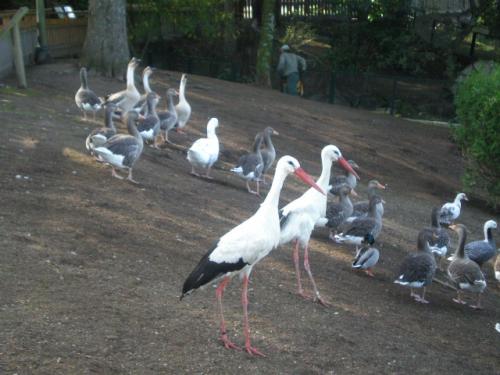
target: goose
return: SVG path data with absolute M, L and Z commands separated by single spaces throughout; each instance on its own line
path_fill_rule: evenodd
M 468 201 L 466 194 L 462 193 L 458 193 L 455 198 L 454 202 L 450 202 L 446 203 L 441 207 L 440 217 L 439 222 L 444 225 L 449 225 L 453 223 L 459 216 L 461 212 L 461 201 L 463 200 Z
M 260 196 L 259 187 L 259 182 L 264 166 L 261 152 L 260 148 L 263 141 L 263 133 L 258 133 L 254 141 L 253 148 L 253 152 L 244 155 L 240 157 L 238 163 L 231 171 L 235 173 L 242 178 L 246 180 L 246 185 L 248 192 L 255 195 Z M 256 191 L 251 190 L 249 183 L 251 181 L 256 181 Z
M 304 292 L 302 287 L 299 262 L 299 247 L 304 248 L 304 266 L 312 285 L 314 291 L 313 302 L 318 303 L 324 306 L 330 305 L 321 297 L 312 274 L 309 259 L 309 242 L 312 232 L 316 226 L 325 226 L 328 220 L 326 217 L 327 201 L 327 195 L 319 194 L 313 189 L 309 189 L 301 196 L 283 207 L 280 211 L 281 230 L 280 245 L 286 244 L 290 242 L 294 244 L 293 258 L 296 274 L 297 281 L 298 295 L 306 299 L 310 298 Z M 324 192 L 329 186 L 330 175 L 333 162 L 338 163 L 342 168 L 353 171 L 352 168 L 343 157 L 337 146 L 333 145 L 327 145 L 321 151 L 322 173 L 316 182 Z
M 276 156 L 276 151 L 272 142 L 271 135 L 278 135 L 280 134 L 271 127 L 266 127 L 263 132 L 264 136 L 263 144 L 264 146 L 261 151 L 262 156 L 264 164 L 262 175 L 263 179 L 263 183 L 266 183 L 265 175 L 272 166 L 275 160 Z
M 481 267 L 485 263 L 495 256 L 496 252 L 496 245 L 495 240 L 493 237 L 492 229 L 497 229 L 497 223 L 493 220 L 489 220 L 484 223 L 483 231 L 484 229 L 484 240 L 480 240 L 471 242 L 465 245 L 465 252 L 469 258 L 477 263 Z
M 383 190 L 387 188 L 376 180 L 371 180 L 368 184 L 368 200 L 362 201 L 357 202 L 353 204 L 353 212 L 352 216 L 353 218 L 366 216 L 368 212 L 370 199 L 377 194 L 377 190 Z M 380 214 L 383 216 L 384 212 L 384 206 L 380 204 L 377 208 L 381 210 Z
M 167 111 L 158 112 L 158 116 L 160 120 L 160 129 L 164 131 L 165 133 L 163 137 L 165 142 L 171 143 L 168 137 L 168 132 L 174 128 L 177 122 L 178 118 L 174 101 L 174 96 L 178 95 L 178 93 L 175 89 L 169 88 L 166 93 L 167 97 Z
M 334 236 L 334 240 L 339 243 L 347 243 L 356 245 L 356 251 L 366 235 L 367 234 L 371 234 L 375 240 L 380 233 L 382 228 L 382 217 L 381 210 L 376 206 L 383 205 L 383 201 L 380 197 L 375 195 L 370 200 L 369 211 L 367 216 L 357 218 L 350 222 L 345 222 L 340 229 L 341 233 Z
M 362 243 L 363 246 L 358 250 L 357 249 L 356 255 L 352 263 L 352 268 L 356 270 L 362 270 L 368 275 L 372 277 L 375 276 L 371 270 L 377 263 L 380 255 L 379 250 L 373 247 L 375 240 L 371 234 L 366 234 Z
M 126 114 L 128 111 L 133 110 L 134 106 L 140 101 L 141 96 L 135 85 L 134 76 L 134 72 L 140 62 L 140 60 L 133 57 L 128 64 L 127 71 L 127 85 L 126 89 L 109 95 L 106 98 L 106 102 L 112 102 L 120 109 L 122 114 Z
M 182 73 L 179 90 L 179 101 L 176 106 L 176 110 L 178 118 L 177 125 L 177 131 L 181 131 L 186 125 L 189 120 L 191 113 L 191 108 L 190 104 L 186 101 L 185 93 L 187 81 L 187 75 Z
M 355 189 L 357 185 L 357 176 L 350 172 L 345 172 L 345 175 L 337 175 L 332 178 L 330 183 L 332 187 L 329 192 L 335 195 L 339 195 L 339 189 L 346 183 L 351 189 Z M 348 160 L 348 164 L 349 163 L 353 169 L 359 169 L 357 163 L 352 160 Z
M 110 138 L 116 134 L 116 128 L 113 122 L 113 114 L 116 109 L 116 105 L 112 103 L 106 103 L 105 106 L 105 127 L 98 128 L 93 130 L 86 138 L 86 148 L 90 154 L 94 154 L 94 148 L 102 145 Z
M 156 93 L 151 93 L 147 95 L 146 103 L 147 105 L 147 111 L 148 115 L 143 119 L 139 121 L 137 126 L 139 133 L 145 141 L 153 141 L 153 147 L 158 149 L 157 137 L 159 133 L 160 129 L 160 121 L 158 116 L 156 112 L 156 107 L 160 98 Z
M 134 110 L 138 111 L 140 113 L 144 113 L 146 109 L 147 101 L 146 102 L 147 96 L 147 95 L 153 92 L 149 84 L 149 78 L 153 72 L 152 68 L 148 66 L 143 71 L 142 76 L 145 93 L 141 95 L 139 100 L 134 107 Z
M 196 176 L 200 176 L 196 171 L 197 168 L 202 169 L 206 169 L 205 177 L 211 179 L 213 178 L 209 175 L 212 165 L 217 161 L 219 152 L 219 142 L 216 133 L 216 129 L 219 124 L 218 118 L 211 118 L 207 125 L 207 137 L 196 140 L 187 152 L 187 159 L 190 163 L 192 167 L 191 174 Z
M 437 265 L 428 243 L 425 233 L 421 233 L 418 238 L 417 249 L 418 247 L 419 252 L 408 255 L 402 262 L 398 276 L 393 282 L 410 288 L 411 296 L 418 302 L 423 303 L 427 303 L 429 302 L 425 299 L 426 287 L 431 284 L 436 271 Z M 424 288 L 421 296 L 413 291 L 414 288 Z
M 482 309 L 481 302 L 481 296 L 487 285 L 485 278 L 478 264 L 470 259 L 465 252 L 465 244 L 467 235 L 466 228 L 463 224 L 453 224 L 448 227 L 459 235 L 458 245 L 455 252 L 454 258 L 448 266 L 448 275 L 450 279 L 457 287 L 457 298 L 453 299 L 454 302 L 461 304 L 467 304 L 461 297 L 461 292 L 466 291 L 474 293 L 477 293 L 477 304 L 469 306 L 475 309 Z
M 203 257 L 184 282 L 182 290 L 181 299 L 195 290 L 209 284 L 219 283 L 216 289 L 216 296 L 220 312 L 221 321 L 220 326 L 220 339 L 226 349 L 241 349 L 228 338 L 223 312 L 222 299 L 225 288 L 233 276 L 239 275 L 242 280 L 242 302 L 244 322 L 245 349 L 250 355 L 265 356 L 259 350 L 251 345 L 250 332 L 248 317 L 248 285 L 251 272 L 256 264 L 278 246 L 280 237 L 280 225 L 278 211 L 279 196 L 286 176 L 293 173 L 303 181 L 324 194 L 321 189 L 313 180 L 300 166 L 299 162 L 291 156 L 283 156 L 278 162 L 271 187 L 265 199 L 254 215 L 225 234 L 214 245 Z
M 431 214 L 431 227 L 426 227 L 421 230 L 424 234 L 428 240 L 431 251 L 435 254 L 440 258 L 439 264 L 441 269 L 441 264 L 443 260 L 447 253 L 450 242 L 450 237 L 446 229 L 442 228 L 439 222 L 440 208 L 434 207 Z
M 85 67 L 80 68 L 80 76 L 81 86 L 77 91 L 75 95 L 75 102 L 78 108 L 82 111 L 83 115 L 83 120 L 87 122 L 87 112 L 92 112 L 94 121 L 96 113 L 102 108 L 102 101 L 88 86 L 87 71 Z
M 330 233 L 329 237 L 333 239 L 336 232 L 339 227 L 346 219 L 352 215 L 353 209 L 353 205 L 348 195 L 358 196 L 357 195 L 354 190 L 347 184 L 343 184 L 338 190 L 337 192 L 339 196 L 339 201 L 328 205 L 326 213 L 326 217 L 329 221 L 325 224 L 330 229 Z
M 500 283 L 500 256 L 497 256 L 494 267 L 495 273 L 495 277 Z M 497 251 L 500 251 L 500 249 L 497 249 Z
M 132 169 L 139 158 L 143 150 L 143 140 L 138 131 L 135 125 L 138 115 L 136 111 L 129 111 L 125 116 L 128 130 L 131 135 L 122 134 L 118 134 L 110 138 L 101 146 L 96 147 L 94 150 L 95 154 L 103 161 L 111 165 L 112 169 L 112 176 L 120 179 L 124 178 L 116 173 L 115 168 L 127 170 L 128 174 L 127 180 L 137 183 L 132 176 Z

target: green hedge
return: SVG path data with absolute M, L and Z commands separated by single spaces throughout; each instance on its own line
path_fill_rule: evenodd
M 461 124 L 454 129 L 455 137 L 463 152 L 467 162 L 466 174 L 464 180 L 466 187 L 470 190 L 486 190 L 489 202 L 498 209 L 500 205 L 500 65 L 496 64 L 487 68 L 480 68 L 474 71 L 459 85 L 455 99 L 456 109 Z

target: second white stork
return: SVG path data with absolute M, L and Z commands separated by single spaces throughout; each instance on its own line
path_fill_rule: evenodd
M 281 229 L 280 246 L 294 240 L 294 249 L 293 258 L 295 266 L 298 288 L 298 294 L 305 298 L 309 297 L 304 293 L 301 282 L 299 260 L 299 246 L 304 247 L 304 267 L 309 277 L 314 290 L 314 301 L 326 306 L 327 304 L 322 298 L 318 290 L 311 271 L 309 261 L 309 252 L 308 245 L 311 234 L 315 226 L 324 226 L 328 220 L 326 219 L 327 197 L 323 194 L 319 194 L 315 189 L 310 189 L 300 197 L 290 203 L 280 210 L 281 220 Z M 321 153 L 322 167 L 322 171 L 319 178 L 316 182 L 323 191 L 327 191 L 330 179 L 332 163 L 336 162 L 345 170 L 352 173 L 358 178 L 359 177 L 352 167 L 343 157 L 338 147 L 332 145 L 328 145 L 323 148 Z
M 290 156 L 284 156 L 278 162 L 272 185 L 264 201 L 254 215 L 227 233 L 219 239 L 213 248 L 206 253 L 184 283 L 182 291 L 181 299 L 195 290 L 205 285 L 220 282 L 216 290 L 216 296 L 220 310 L 221 321 L 220 329 L 222 342 L 227 349 L 241 349 L 227 337 L 225 321 L 223 316 L 222 301 L 223 292 L 231 277 L 239 274 L 243 281 L 242 298 L 244 321 L 245 349 L 250 355 L 263 355 L 260 351 L 251 345 L 247 306 L 248 302 L 247 296 L 249 277 L 252 270 L 256 263 L 269 254 L 279 244 L 280 234 L 280 224 L 278 210 L 279 197 L 286 175 L 293 173 L 308 184 L 324 194 L 314 181 L 300 166 L 298 161 Z

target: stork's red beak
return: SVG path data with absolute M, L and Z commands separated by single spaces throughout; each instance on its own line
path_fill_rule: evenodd
M 359 175 L 355 172 L 351 165 L 342 157 L 340 157 L 337 161 L 338 163 L 342 168 L 348 172 L 352 173 L 358 180 L 360 179 Z
M 301 168 L 300 167 L 295 170 L 294 174 L 303 181 L 307 184 L 314 188 L 318 191 L 324 195 L 326 195 L 324 191 L 316 184 L 312 177 Z

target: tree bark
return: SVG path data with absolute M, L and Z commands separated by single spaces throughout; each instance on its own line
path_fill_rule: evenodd
M 275 25 L 274 12 L 274 0 L 262 0 L 262 23 L 260 29 L 260 39 L 257 53 L 256 76 L 256 80 L 257 84 L 268 87 L 271 87 L 271 79 L 270 75 L 271 69 L 271 58 L 272 54 Z
M 89 0 L 88 11 L 88 21 L 86 38 L 84 43 L 81 63 L 88 68 L 93 68 L 108 77 L 123 77 L 130 56 L 127 33 L 126 4 L 126 0 Z

